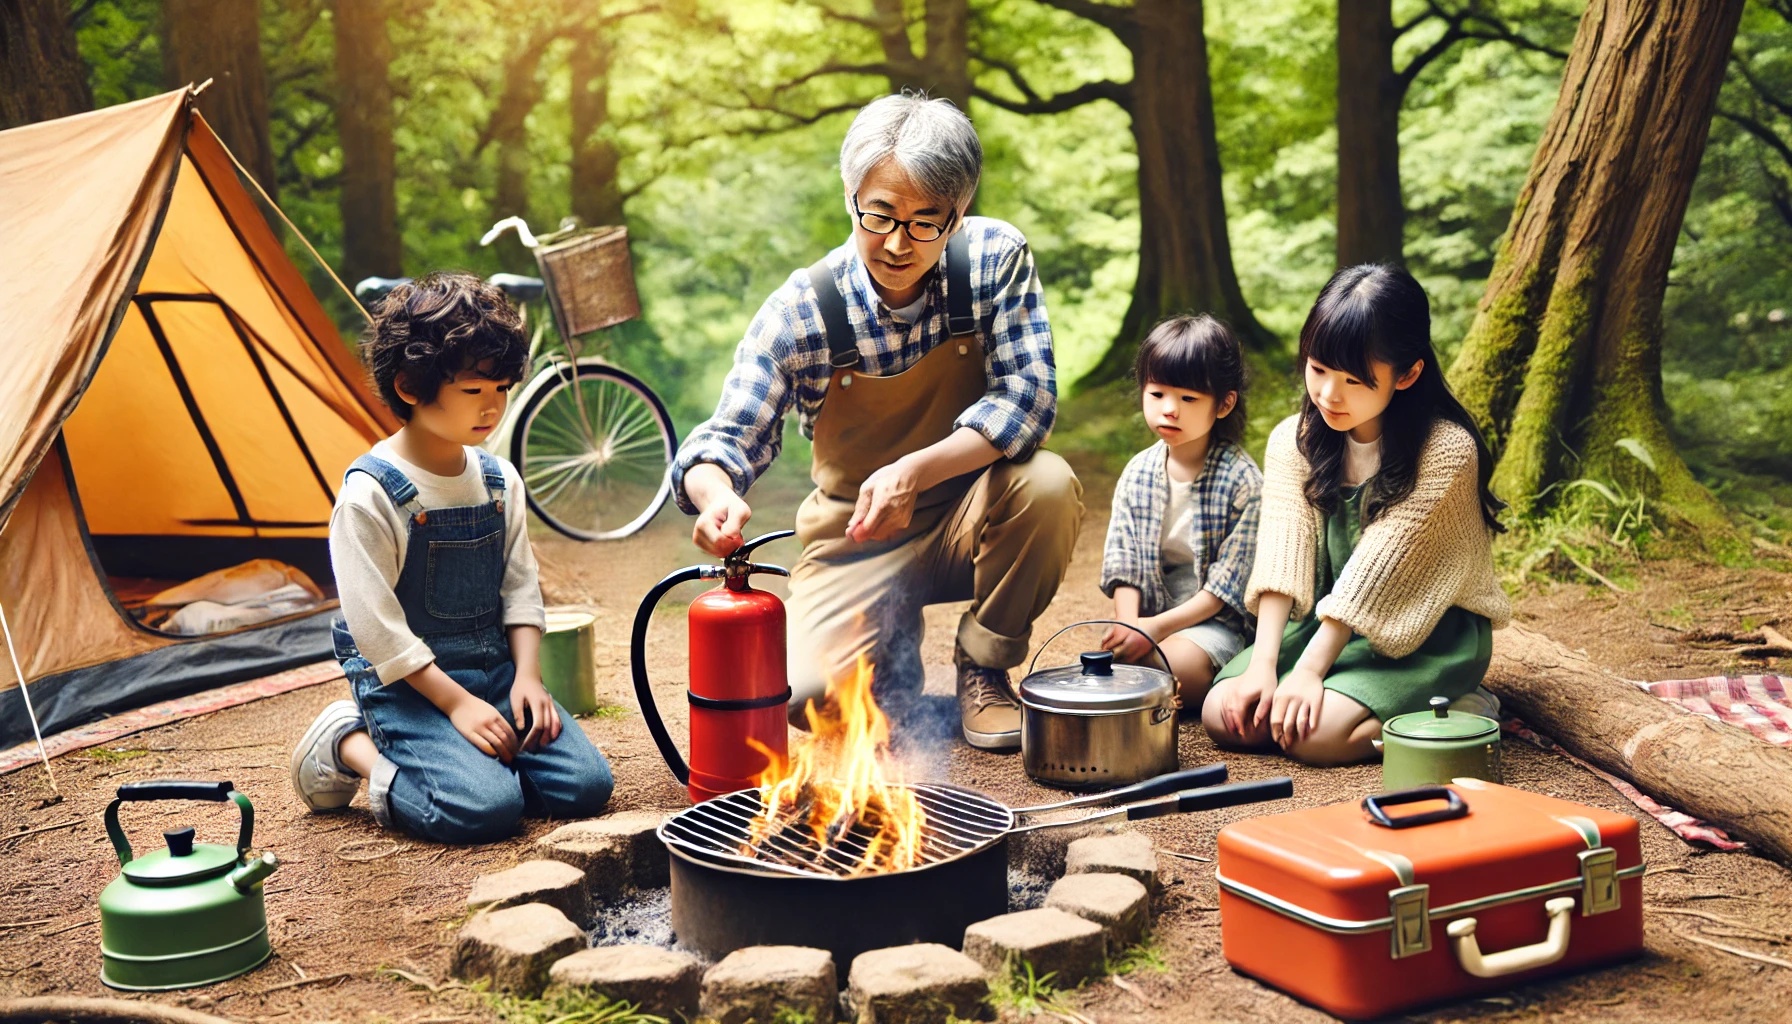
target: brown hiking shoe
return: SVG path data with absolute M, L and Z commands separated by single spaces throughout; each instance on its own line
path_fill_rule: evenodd
M 992 751 L 1011 752 L 1020 748 L 1021 709 L 1010 686 L 1007 670 L 978 666 L 961 651 L 956 651 L 957 692 L 961 713 L 962 733 L 966 742 L 975 748 Z

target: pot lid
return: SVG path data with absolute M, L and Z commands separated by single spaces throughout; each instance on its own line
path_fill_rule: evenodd
M 1441 697 L 1432 697 L 1429 702 L 1431 710 L 1397 716 L 1385 723 L 1383 731 L 1402 738 L 1428 740 L 1466 740 L 1498 735 L 1499 724 L 1491 719 L 1470 713 L 1449 711 L 1449 699 Z
M 234 847 L 215 844 L 194 844 L 194 829 L 190 828 L 164 833 L 168 847 L 132 860 L 123 867 L 124 876 L 138 884 L 163 887 L 188 883 L 222 874 L 233 868 L 238 860 L 238 851 Z
M 1110 651 L 1096 651 L 1081 654 L 1081 663 L 1036 671 L 1021 681 L 1020 694 L 1023 703 L 1047 709 L 1090 714 L 1118 713 L 1159 708 L 1173 701 L 1175 684 L 1169 673 L 1148 665 L 1116 663 Z

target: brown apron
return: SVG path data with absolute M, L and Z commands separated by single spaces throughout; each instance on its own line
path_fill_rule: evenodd
M 822 407 L 814 422 L 812 477 L 816 487 L 799 509 L 796 526 L 802 544 L 841 538 L 855 507 L 861 485 L 872 472 L 949 437 L 959 416 L 985 395 L 988 386 L 984 347 L 976 335 L 969 291 L 968 240 L 962 231 L 948 243 L 945 266 L 950 337 L 906 370 L 886 377 L 861 373 L 855 335 L 845 317 L 845 308 L 824 261 L 810 268 L 827 329 L 832 371 Z M 933 525 L 941 513 L 966 492 L 978 474 L 972 473 L 942 483 L 918 495 L 913 519 L 902 535 L 911 536 Z

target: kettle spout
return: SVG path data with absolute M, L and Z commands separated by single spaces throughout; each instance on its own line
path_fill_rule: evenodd
M 229 880 L 239 891 L 247 893 L 277 869 L 279 862 L 275 854 L 271 852 L 263 852 L 260 856 L 241 865 L 230 873 Z

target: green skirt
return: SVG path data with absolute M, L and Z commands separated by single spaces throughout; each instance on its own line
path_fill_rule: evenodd
M 1448 608 L 1420 647 L 1402 658 L 1391 658 L 1374 651 L 1368 640 L 1354 633 L 1322 682 L 1325 688 L 1339 692 L 1366 707 L 1383 722 L 1397 715 L 1426 710 L 1429 697 L 1442 696 L 1454 701 L 1473 691 L 1483 680 L 1491 659 L 1491 622 L 1485 617 L 1455 606 Z M 1361 536 L 1360 488 L 1345 489 L 1340 509 L 1328 516 L 1323 533 L 1315 600 L 1330 593 Z M 1285 680 L 1321 624 L 1312 613 L 1286 625 L 1277 662 L 1280 679 Z M 1247 647 L 1224 666 L 1215 682 L 1244 674 L 1255 647 Z

